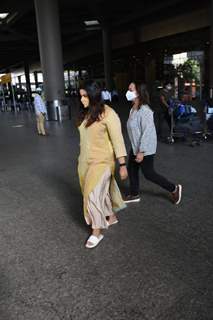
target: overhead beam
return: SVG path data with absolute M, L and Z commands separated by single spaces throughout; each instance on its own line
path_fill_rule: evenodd
M 113 22 L 113 26 L 117 26 L 121 25 L 126 24 L 144 17 L 159 11 L 163 9 L 168 9 L 168 7 L 174 6 L 184 1 L 182 0 L 167 0 L 162 2 L 160 1 L 155 1 L 154 5 L 152 2 L 152 6 L 145 6 L 142 11 L 140 7 L 136 8 L 135 6 L 135 10 L 136 9 L 134 13 L 129 15 L 126 17 L 119 19 L 114 23 Z
M 10 14 L 6 20 L 7 25 L 13 26 L 11 25 L 13 25 L 18 21 L 24 17 L 32 8 L 32 6 L 28 6 L 26 5 L 22 10 L 14 12 L 15 13 Z M 27 3 L 30 4 L 30 1 Z
M 37 43 L 36 39 L 33 39 L 33 37 L 25 34 L 21 32 L 17 31 L 9 26 L 5 23 L 4 23 L 0 25 L 0 30 L 2 29 L 4 31 L 10 32 L 9 33 L 14 35 L 20 39 L 25 40 L 30 43 Z
M 12 34 L 6 35 L 0 33 L 0 42 L 5 42 L 9 43 L 12 42 L 16 42 L 23 39 L 22 37 Z M 1 50 L 2 52 L 2 47 Z
M 161 21 L 140 27 L 140 41 L 144 42 L 160 38 L 166 37 L 172 35 L 191 31 L 204 28 L 210 26 L 210 22 L 211 20 L 210 15 L 208 9 L 204 9 L 184 14 L 178 15 L 174 17 Z

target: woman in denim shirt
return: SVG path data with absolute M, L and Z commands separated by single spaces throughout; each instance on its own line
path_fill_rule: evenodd
M 164 177 L 157 173 L 154 168 L 154 158 L 157 146 L 157 139 L 155 126 L 153 118 L 153 112 L 150 107 L 149 95 L 145 85 L 137 85 L 132 82 L 129 86 L 128 90 L 126 94 L 127 100 L 132 102 L 132 106 L 127 123 L 127 129 L 132 148 L 129 154 L 128 171 L 130 182 L 130 194 L 125 199 L 125 203 L 140 201 L 139 190 L 139 169 L 141 169 L 145 178 L 167 190 L 170 194 L 174 204 L 179 204 L 181 200 L 182 188 L 181 184 L 175 184 L 169 181 Z

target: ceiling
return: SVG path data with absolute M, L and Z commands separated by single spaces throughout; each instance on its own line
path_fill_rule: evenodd
M 86 30 L 84 23 L 85 20 L 97 19 L 103 24 L 107 23 L 115 33 L 121 31 L 135 28 L 139 25 L 160 20 L 193 10 L 197 8 L 201 8 L 210 5 L 210 0 L 197 1 L 187 0 L 189 1 L 179 0 L 132 0 L 131 3 L 118 0 L 95 0 L 91 1 L 81 0 L 59 0 L 59 11 L 61 28 L 63 51 L 68 51 L 79 42 L 83 39 L 87 41 L 91 38 L 101 38 L 101 30 L 96 30 L 90 31 Z M 33 0 L 24 0 L 20 1 L 12 0 L 8 0 L 0 2 L 0 13 L 9 12 L 9 16 L 4 20 L 0 22 L 0 70 L 5 71 L 23 64 L 24 61 L 31 63 L 39 61 L 39 57 L 36 22 L 34 4 Z

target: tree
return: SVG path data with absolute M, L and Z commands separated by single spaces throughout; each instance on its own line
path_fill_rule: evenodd
M 190 81 L 195 80 L 196 83 L 199 83 L 200 79 L 200 69 L 199 62 L 196 60 L 192 59 L 188 59 L 185 63 L 182 64 L 177 67 L 177 74 L 186 81 L 192 82 Z

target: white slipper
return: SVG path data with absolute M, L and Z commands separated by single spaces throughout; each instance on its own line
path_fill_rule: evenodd
M 99 243 L 104 237 L 101 233 L 99 236 L 100 237 L 97 237 L 93 235 L 90 236 L 87 241 L 85 247 L 88 248 L 92 248 L 96 247 Z M 87 243 L 90 242 L 90 244 Z

